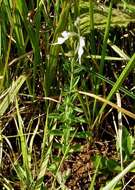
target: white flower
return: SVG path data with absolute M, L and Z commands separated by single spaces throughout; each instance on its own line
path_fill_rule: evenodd
M 85 41 L 84 37 L 81 36 L 79 40 L 79 46 L 77 52 L 78 50 L 78 54 L 79 64 L 81 64 L 81 58 L 84 52 L 84 49 L 83 49 L 85 46 Z
M 58 41 L 52 45 L 58 45 L 59 44 L 60 45 L 64 43 L 71 35 L 71 33 L 66 31 L 64 31 L 61 33 L 62 37 L 58 37 Z
M 62 31 L 62 36 L 67 39 L 69 38 L 70 33 L 66 31 L 64 31 L 63 33 Z
M 55 45 L 58 44 L 62 44 L 66 41 L 65 38 L 59 37 L 58 36 L 58 40 L 55 44 Z

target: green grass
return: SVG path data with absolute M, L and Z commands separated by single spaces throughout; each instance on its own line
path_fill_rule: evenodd
M 134 75 L 135 71 L 135 55 L 133 46 L 134 42 L 134 24 L 132 27 L 128 25 L 135 21 L 135 2 L 123 0 L 119 1 L 111 0 L 108 5 L 90 0 L 59 0 L 55 1 L 51 0 L 47 1 L 40 0 L 34 1 L 16 0 L 2 0 L 0 3 L 0 188 L 6 190 L 22 189 L 39 190 L 43 189 L 52 190 L 58 189 L 65 190 L 74 188 L 79 189 L 101 189 L 105 190 L 133 188 L 135 184 L 131 180 L 134 176 L 135 163 L 134 159 L 135 143 L 134 131 L 135 123 L 135 79 Z

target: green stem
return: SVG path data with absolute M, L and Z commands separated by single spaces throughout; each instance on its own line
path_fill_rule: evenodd
M 101 74 L 102 76 L 104 68 L 105 55 L 106 57 L 107 42 L 108 40 L 110 27 L 111 23 L 112 9 L 113 4 L 113 0 L 111 0 L 109 8 L 109 12 L 106 26 L 104 37 L 103 41 L 103 45 L 101 55 L 101 59 L 99 69 L 99 74 Z M 99 79 L 97 80 L 97 84 L 96 89 L 98 95 L 99 87 L 101 80 Z
M 89 8 L 90 22 L 90 29 L 91 33 L 90 33 L 91 47 L 91 53 L 95 55 L 96 53 L 95 41 L 94 26 L 94 17 L 93 4 L 93 0 L 89 0 Z

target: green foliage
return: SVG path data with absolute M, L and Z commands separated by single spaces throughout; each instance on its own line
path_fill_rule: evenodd
M 123 155 L 126 161 L 127 160 L 131 158 L 129 157 L 132 157 L 134 153 L 134 149 L 135 147 L 134 142 L 134 138 L 133 137 L 129 132 L 126 127 L 123 126 L 122 142 L 122 145 Z
M 96 167 L 99 159 L 100 159 L 100 161 L 99 170 L 103 172 L 104 174 L 109 175 L 109 173 L 116 172 L 114 173 L 119 173 L 121 170 L 121 168 L 118 162 L 114 160 L 105 158 L 106 157 L 100 156 L 96 156 L 94 157 L 93 158 L 93 162 L 95 167 Z
M 67 190 L 71 178 L 79 174 L 83 185 L 83 170 L 87 179 L 88 187 L 90 190 L 103 187 L 103 190 L 121 189 L 126 186 L 125 181 L 130 179 L 125 175 L 129 172 L 134 172 L 135 165 L 134 156 L 134 137 L 132 123 L 134 123 L 135 117 L 134 111 L 135 109 L 134 101 L 135 97 L 134 89 L 135 77 L 134 79 L 135 54 L 130 53 L 129 42 L 133 52 L 134 42 L 134 29 L 128 28 L 131 23 L 135 22 L 135 5 L 134 1 L 123 0 L 119 1 L 112 0 L 102 3 L 98 1 L 74 0 L 66 0 L 48 1 L 2 0 L 0 3 L 0 114 L 0 173 L 0 188 L 10 190 L 18 188 L 22 190 L 37 190 L 46 189 L 51 190 L 58 189 Z M 101 143 L 109 139 L 108 149 L 105 152 L 101 149 L 97 150 L 96 146 L 97 142 Z M 116 101 L 115 95 L 118 91 L 120 94 L 121 107 Z M 120 32 L 118 38 L 114 31 L 115 27 L 119 27 Z M 121 128 L 122 142 L 116 135 Z M 109 148 L 114 150 L 116 157 L 108 153 Z M 122 124 L 120 129 L 118 116 L 121 113 Z M 106 177 L 102 182 L 98 183 L 103 175 Z M 110 182 L 110 175 L 115 176 Z M 127 37 L 131 41 L 125 43 Z M 117 41 L 122 41 L 123 45 Z

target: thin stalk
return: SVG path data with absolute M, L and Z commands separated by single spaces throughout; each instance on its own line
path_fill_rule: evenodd
M 93 190 L 94 188 L 94 186 L 96 178 L 100 164 L 101 160 L 101 157 L 100 157 L 97 164 L 94 176 L 93 175 L 92 181 L 90 185 L 89 190 Z
M 94 13 L 93 4 L 93 0 L 89 0 L 89 8 L 90 22 L 90 33 L 91 31 L 90 35 L 91 47 L 91 53 L 95 55 L 96 53 L 95 39 L 94 28 Z
M 15 26 L 11 25 L 10 32 L 10 34 L 8 46 L 7 53 L 5 61 L 4 71 L 3 72 L 3 76 L 0 86 L 0 90 L 2 90 L 4 86 L 4 82 L 6 79 L 6 85 L 7 87 L 9 82 L 8 77 L 8 64 L 10 53 L 12 40 L 13 28 Z
M 41 150 L 42 148 L 41 159 L 41 164 L 42 164 L 45 158 L 46 152 L 46 146 L 48 134 L 48 117 L 49 109 L 49 105 L 48 107 L 46 116 L 46 120 L 44 128 L 44 132 L 42 145 Z
M 91 73 L 93 74 L 97 77 L 99 78 L 108 84 L 112 86 L 114 86 L 115 82 L 114 82 L 103 76 L 97 73 L 93 72 Z M 120 91 L 124 93 L 125 95 L 131 97 L 133 99 L 135 99 L 135 95 L 132 91 L 132 90 L 127 89 L 123 87 L 120 87 L 119 90 Z
M 111 22 L 112 10 L 113 4 L 113 0 L 111 0 L 110 4 L 109 9 L 108 17 L 106 26 L 105 31 L 103 42 L 103 45 L 101 55 L 101 59 L 99 69 L 99 74 L 103 75 L 104 65 L 106 53 L 107 47 L 107 43 L 109 35 L 109 33 Z M 101 80 L 98 78 L 96 84 L 95 89 L 97 95 L 99 93 L 99 89 Z M 95 99 L 93 109 L 93 119 L 96 113 L 97 116 L 97 111 L 96 107 L 97 109 L 97 103 Z
M 120 155 L 121 165 L 121 172 L 123 169 L 123 151 L 122 149 L 123 145 L 122 147 L 123 141 L 123 137 L 122 139 L 123 133 L 123 128 L 122 117 L 122 113 L 120 112 L 118 112 L 118 126 L 117 135 L 117 139 L 119 146 Z M 116 95 L 117 100 L 117 104 L 120 108 L 121 106 L 121 98 L 119 92 L 117 92 Z
M 58 55 L 60 50 L 60 45 L 53 46 L 53 44 L 50 48 L 50 56 L 47 64 L 45 76 L 45 96 L 48 96 L 50 88 L 51 85 L 53 80 L 54 80 L 56 72 L 56 68 L 58 59 Z M 53 42 L 57 41 L 57 39 L 61 32 L 63 32 L 67 26 L 68 19 L 70 7 L 71 6 L 71 2 L 69 0 L 65 0 L 62 5 L 62 12 L 61 12 L 59 21 L 54 34 L 53 38 Z
M 89 0 L 89 8 L 90 22 L 90 40 L 91 44 L 90 42 L 91 46 L 91 54 L 96 55 L 96 45 L 95 41 L 94 26 L 94 11 L 93 4 L 93 0 Z M 96 99 L 93 107 L 93 116 L 94 118 L 94 114 L 96 113 Z M 93 74 L 92 77 L 93 82 L 95 81 L 95 77 Z M 94 70 L 95 72 L 95 69 L 93 66 Z
M 2 47 L 2 31 L 1 22 L 0 25 L 0 65 L 1 63 L 1 59 L 2 51 L 1 53 Z
M 56 189 L 55 188 L 55 184 L 57 177 L 59 171 L 66 157 L 69 152 L 70 147 L 71 143 L 73 140 L 77 131 L 78 130 L 76 130 L 73 135 L 71 139 L 68 144 L 68 146 L 67 146 L 63 156 L 58 167 L 55 175 L 54 178 L 51 189 L 52 190 Z
M 29 158 L 28 151 L 27 147 L 26 136 L 24 136 L 24 131 L 23 133 L 24 128 L 23 130 L 24 126 L 23 121 L 20 114 L 18 102 L 17 97 L 16 99 L 16 108 L 18 120 L 18 125 L 17 127 L 18 133 L 20 137 L 21 148 L 23 161 L 23 166 L 25 170 L 26 174 L 26 183 L 28 187 L 29 187 L 32 181 L 32 177 L 29 165 Z
M 109 182 L 102 190 L 113 190 L 117 183 L 130 171 L 134 168 L 135 168 L 135 161 L 132 162 L 120 173 Z
M 74 19 L 75 19 L 80 15 L 80 11 L 79 6 L 80 0 L 74 0 Z
M 109 105 L 113 108 L 118 110 L 119 111 L 123 113 L 131 118 L 135 119 L 135 114 L 123 108 L 118 106 L 110 101 L 97 95 L 91 93 L 80 91 L 77 92 L 83 95 L 86 95 L 96 99 L 99 101 L 104 102 L 104 104 Z M 97 115 L 97 118 L 96 118 L 92 127 L 93 128 L 97 123 L 99 118 Z
M 125 68 L 122 72 L 121 74 L 114 85 L 106 99 L 109 100 L 112 98 L 112 97 L 117 91 L 121 86 L 123 82 L 128 75 L 131 70 L 135 67 L 135 52 L 132 57 L 128 63 L 127 64 Z M 102 114 L 107 104 L 108 103 L 104 103 L 101 108 L 99 112 L 99 114 Z
M 57 25 L 59 20 L 60 6 L 61 2 L 60 4 L 60 0 L 57 0 L 55 4 L 55 8 L 56 16 L 56 25 Z
M 99 69 L 99 74 L 101 74 L 102 76 L 104 68 L 104 63 L 106 54 L 107 46 L 107 42 L 108 40 L 110 27 L 111 23 L 112 9 L 113 4 L 113 0 L 111 0 L 110 4 L 109 9 L 108 17 L 106 26 L 105 31 L 103 42 L 103 45 L 101 55 L 101 59 Z M 99 87 L 101 80 L 99 79 L 98 78 L 96 87 L 97 93 L 98 95 Z

